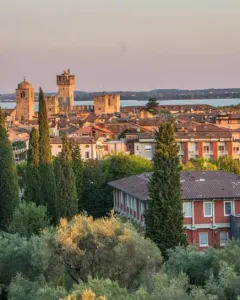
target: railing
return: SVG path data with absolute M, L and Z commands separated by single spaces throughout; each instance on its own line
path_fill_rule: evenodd
M 191 155 L 198 155 L 199 153 L 199 151 L 195 150 L 192 150 L 188 151 L 188 154 Z
M 213 155 L 213 151 L 211 150 L 204 151 L 203 149 L 203 152 L 206 156 L 206 154 Z
M 23 148 L 21 149 L 17 149 L 15 150 L 13 149 L 14 154 L 19 154 L 23 153 L 27 151 L 27 148 Z

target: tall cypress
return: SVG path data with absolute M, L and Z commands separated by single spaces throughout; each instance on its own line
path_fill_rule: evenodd
M 182 208 L 180 174 L 181 169 L 179 162 L 179 147 L 175 140 L 175 135 L 174 124 L 170 122 L 166 122 L 161 125 L 156 133 L 156 151 L 153 160 L 154 164 L 153 169 L 153 173 L 149 182 L 148 189 L 149 193 L 148 206 L 145 216 L 146 232 L 146 236 L 152 239 L 160 249 L 165 257 L 167 256 L 167 249 L 186 244 L 186 236 L 184 235 L 183 222 L 184 220 Z
M 57 222 L 57 208 L 56 187 L 54 173 L 53 168 L 51 151 L 49 135 L 49 129 L 48 122 L 46 105 L 43 92 L 40 87 L 39 96 L 39 113 L 38 117 L 39 127 L 39 165 L 41 185 L 40 204 L 47 206 L 49 214 L 52 218 L 53 222 Z
M 38 132 L 36 128 L 33 128 L 30 135 L 29 146 L 27 158 L 26 179 L 26 186 L 24 194 L 24 198 L 26 202 L 35 202 L 38 206 L 40 203 L 40 184 L 39 163 L 39 147 L 38 143 L 39 141 L 39 137 Z
M 74 144 L 73 146 L 72 144 L 72 167 L 75 175 L 76 181 L 76 186 L 78 201 L 78 205 L 79 211 L 82 211 L 83 209 L 83 162 L 81 156 L 80 150 L 78 144 Z
M 5 229 L 11 219 L 15 208 L 18 204 L 19 200 L 19 190 L 17 172 L 13 152 L 12 145 L 8 138 L 6 129 L 4 116 L 2 111 L 0 107 L 0 227 Z
M 60 173 L 60 179 L 59 202 L 59 217 L 66 217 L 70 219 L 78 213 L 78 203 L 76 185 L 76 181 L 74 172 L 72 166 L 72 151 L 71 147 L 70 142 L 66 134 L 62 137 L 62 151 L 60 157 L 61 170 Z

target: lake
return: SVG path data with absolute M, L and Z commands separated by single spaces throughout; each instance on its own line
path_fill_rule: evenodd
M 208 104 L 217 107 L 217 106 L 221 106 L 236 105 L 240 103 L 240 99 L 201 99 L 199 100 L 171 100 L 159 101 L 160 104 L 165 105 L 179 105 Z M 144 106 L 147 102 L 147 100 L 137 101 L 139 100 L 121 100 L 121 106 Z M 0 103 L 1 108 L 8 108 L 10 109 L 15 108 L 16 105 L 15 102 L 4 102 Z M 93 105 L 93 101 L 77 101 L 76 100 L 75 105 Z M 38 108 L 38 103 L 35 103 L 35 109 L 37 112 Z

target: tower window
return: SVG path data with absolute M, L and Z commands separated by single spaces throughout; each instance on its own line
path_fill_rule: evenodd
M 110 97 L 108 100 L 108 104 L 110 107 L 111 104 Z
M 25 98 L 25 92 L 23 90 L 20 94 L 21 99 L 22 98 Z

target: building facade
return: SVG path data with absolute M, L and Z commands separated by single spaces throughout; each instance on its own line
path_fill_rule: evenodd
M 239 134 L 229 131 L 224 132 L 176 132 L 176 141 L 179 145 L 179 154 L 180 160 L 183 164 L 192 159 L 203 158 L 209 160 L 216 160 L 223 156 L 228 156 L 234 159 L 240 159 L 240 141 Z M 139 134 L 126 134 L 127 139 L 129 145 L 133 145 L 134 150 L 133 154 L 144 157 L 150 160 L 154 157 L 155 149 L 156 142 L 153 134 L 141 133 Z
M 74 99 L 75 79 L 75 75 L 70 74 L 70 70 L 66 71 L 64 71 L 62 75 L 57 75 L 58 97 L 59 107 L 59 111 L 64 112 L 70 111 L 73 110 L 74 104 Z
M 185 233 L 190 244 L 195 244 L 201 249 L 211 246 L 215 246 L 220 247 L 225 246 L 230 238 L 240 238 L 240 180 L 239 176 L 227 172 L 219 171 L 210 171 L 206 172 L 181 172 L 181 184 Z M 114 201 L 114 208 L 116 212 L 131 219 L 136 221 L 139 225 L 144 227 L 144 214 L 147 207 L 148 197 L 148 183 L 151 173 L 143 173 L 143 174 L 117 180 L 108 184 L 113 187 Z
M 74 138 L 70 138 L 71 143 L 73 144 L 77 144 L 79 147 L 81 154 L 81 156 L 83 160 L 96 159 L 103 159 L 103 158 L 105 154 L 104 149 L 104 145 L 105 139 L 103 138 L 98 138 L 98 139 L 90 137 L 78 137 Z M 62 149 L 62 139 L 59 137 L 52 137 L 51 139 L 50 137 L 51 151 L 53 156 L 57 156 L 61 153 Z
M 24 79 L 25 80 L 18 84 L 18 86 L 16 90 L 16 119 L 19 121 L 23 121 L 32 120 L 34 116 L 34 89 L 33 89 L 31 84 Z
M 93 100 L 94 102 L 94 113 L 98 115 L 105 114 L 119 113 L 120 111 L 120 96 L 119 94 L 116 94 L 112 95 L 106 95 L 94 96 Z
M 56 95 L 52 95 L 50 96 L 46 96 L 44 97 L 45 99 L 47 111 L 48 117 L 53 116 L 51 115 L 55 115 L 59 113 L 59 108 L 58 97 Z

